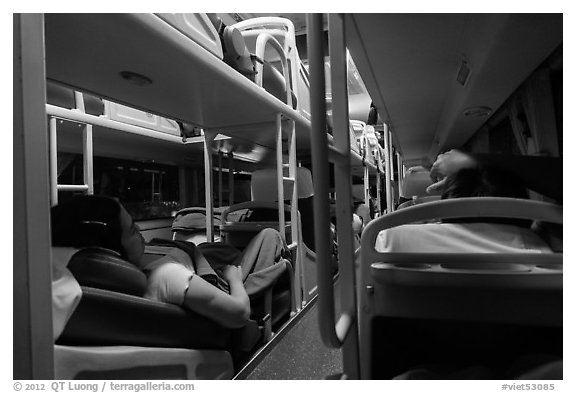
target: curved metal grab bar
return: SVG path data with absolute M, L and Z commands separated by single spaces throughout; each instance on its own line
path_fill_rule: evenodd
M 329 171 L 328 163 L 329 151 L 326 129 L 326 118 L 323 36 L 323 23 L 321 14 L 309 14 L 307 17 L 309 29 L 308 38 L 311 84 L 312 131 L 311 139 L 312 145 L 312 163 L 314 175 L 314 190 L 315 230 L 318 276 L 318 299 L 320 310 L 320 328 L 322 338 L 325 344 L 335 348 L 343 346 L 356 321 L 355 294 L 347 282 L 341 283 L 353 292 L 345 294 L 354 300 L 346 306 L 342 305 L 342 313 L 336 322 L 334 307 L 334 292 L 332 274 L 328 261 L 330 257 L 330 233 L 325 229 L 330 228 L 329 215 L 329 206 L 327 202 Z M 351 197 L 351 189 L 349 183 L 344 188 L 344 183 L 349 181 L 350 169 L 350 149 L 347 112 L 340 107 L 341 114 L 346 116 L 334 125 L 346 124 L 345 138 L 334 138 L 337 150 L 341 155 L 332 155 L 336 165 L 344 173 L 338 181 L 344 181 L 337 185 L 339 196 L 337 203 L 338 223 L 344 223 L 352 217 L 351 210 L 348 202 Z M 350 259 L 342 262 L 342 270 L 352 267 L 352 272 L 348 271 L 353 278 L 353 264 L 349 264 L 353 258 L 353 250 L 349 247 L 339 248 L 339 256 L 341 260 Z M 345 230 L 338 234 L 346 246 L 346 235 L 352 236 L 350 227 L 350 234 Z M 347 95 L 345 84 L 338 97 Z M 340 136 L 340 127 L 333 132 Z M 347 104 L 343 101 L 339 101 L 342 106 Z
M 262 33 L 258 35 L 256 43 L 256 56 L 260 59 L 264 59 L 265 47 L 270 44 L 274 50 L 276 50 L 280 57 L 282 64 L 284 78 L 285 80 L 287 98 L 287 104 L 292 108 L 292 97 L 290 85 L 290 78 L 286 55 L 280 43 L 269 33 Z M 263 72 L 263 64 L 257 61 L 256 69 L 257 67 L 256 82 L 262 88 Z
M 362 246 L 363 252 L 371 252 L 380 231 L 408 223 L 437 219 L 494 217 L 536 220 L 559 224 L 563 223 L 562 206 L 540 201 L 509 198 L 491 197 L 471 197 L 469 198 L 461 198 L 440 200 L 412 206 L 408 208 L 397 210 L 372 221 L 364 228 L 362 236 Z

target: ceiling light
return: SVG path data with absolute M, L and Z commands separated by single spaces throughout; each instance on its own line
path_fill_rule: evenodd
M 473 107 L 465 109 L 463 113 L 465 117 L 485 117 L 489 116 L 492 112 L 492 108 L 484 106 L 479 106 L 477 107 Z
M 121 77 L 131 83 L 138 86 L 146 86 L 152 84 L 152 79 L 144 75 L 129 71 L 124 71 L 120 72 Z

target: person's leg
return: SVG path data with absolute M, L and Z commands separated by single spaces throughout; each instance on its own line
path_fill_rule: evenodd
M 278 278 L 283 274 L 286 269 L 286 261 L 282 259 L 284 248 L 284 244 L 278 231 L 270 228 L 266 228 L 257 234 L 250 242 L 239 257 L 239 261 L 237 261 L 242 268 L 243 278 L 244 285 L 249 296 L 261 293 L 275 283 Z
M 239 258 L 239 262 L 234 264 L 241 266 L 244 280 L 252 273 L 263 270 L 273 265 L 280 260 L 284 248 L 284 244 L 278 231 L 271 228 L 265 228 L 256 235 L 245 248 Z

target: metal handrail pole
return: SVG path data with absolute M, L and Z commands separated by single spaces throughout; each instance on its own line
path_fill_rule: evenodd
M 207 242 L 214 242 L 213 212 L 214 211 L 213 194 L 212 160 L 210 145 L 218 132 L 211 132 L 207 130 L 203 130 L 204 138 L 204 163 L 205 185 L 205 196 L 206 216 L 206 220 Z
M 351 155 L 348 108 L 347 69 L 347 55 L 345 41 L 345 24 L 342 15 L 329 14 L 329 48 L 331 67 L 331 74 L 334 135 L 334 142 L 338 150 L 347 153 L 344 157 L 334 162 L 335 183 L 337 196 L 336 205 L 338 244 L 338 253 L 341 314 L 335 327 L 336 334 L 342 346 L 343 364 L 343 371 L 347 378 L 355 379 L 359 378 L 359 347 L 357 323 L 357 306 L 354 249 L 354 235 L 352 227 L 352 186 Z
M 390 152 L 389 143 L 390 142 L 388 125 L 385 122 L 384 127 L 384 140 L 385 172 L 385 178 L 386 200 L 387 204 L 386 209 L 387 213 L 393 212 L 393 201 L 392 190 L 391 177 L 390 173 L 392 169 L 391 168 Z
M 311 122 L 312 130 L 311 137 L 313 177 L 314 181 L 314 230 L 316 245 L 318 289 L 318 302 L 321 311 L 319 321 L 322 340 L 328 346 L 337 348 L 341 345 L 340 340 L 336 334 L 333 301 L 334 297 L 332 277 L 329 260 L 330 256 L 330 212 L 328 204 L 324 200 L 328 197 L 329 187 L 328 142 L 326 130 L 326 117 L 324 59 L 323 28 L 322 14 L 307 14 L 309 67 L 310 74 Z
M 91 195 L 94 193 L 93 170 L 93 151 L 92 124 L 85 123 L 83 131 L 83 176 L 84 184 L 87 185 L 87 194 Z M 75 91 L 74 93 L 76 104 L 76 109 L 82 113 L 86 113 L 85 108 L 84 97 L 81 92 Z
M 285 225 L 284 202 L 284 183 L 283 168 L 282 145 L 282 114 L 278 113 L 276 116 L 276 159 L 277 181 L 278 212 L 279 216 L 279 231 L 282 238 L 285 243 L 286 241 Z
M 57 119 L 54 117 L 49 117 L 49 138 L 50 166 L 50 180 L 51 202 L 52 206 L 58 205 L 58 186 L 57 179 L 58 175 L 57 168 Z

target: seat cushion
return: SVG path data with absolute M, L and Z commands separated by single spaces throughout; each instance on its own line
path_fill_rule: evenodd
M 123 345 L 204 349 L 227 349 L 235 347 L 233 339 L 237 330 L 258 332 L 258 325 L 252 320 L 242 329 L 228 329 L 207 318 L 174 305 L 154 301 L 140 297 L 89 287 L 82 287 L 83 295 L 79 305 L 71 317 L 57 343 L 64 345 L 100 346 L 115 345 Z M 243 347 L 253 347 L 254 343 L 244 343 Z M 257 334 L 243 336 L 257 337 Z
M 83 249 L 74 254 L 68 264 L 68 268 L 72 273 L 79 284 L 83 286 L 103 289 L 137 296 L 141 296 L 145 293 L 147 285 L 147 279 L 145 274 L 138 268 L 121 258 L 118 253 L 111 250 L 93 247 Z
M 125 345 L 153 347 L 204 349 L 224 349 L 232 351 L 252 349 L 261 337 L 260 329 L 255 321 L 249 321 L 247 325 L 239 329 L 228 329 L 205 317 L 177 306 L 141 297 L 146 292 L 147 280 L 145 274 L 136 267 L 121 258 L 115 251 L 99 248 L 86 248 L 74 254 L 67 266 L 81 286 L 82 297 L 76 309 L 68 321 L 57 343 L 64 345 L 101 346 Z

